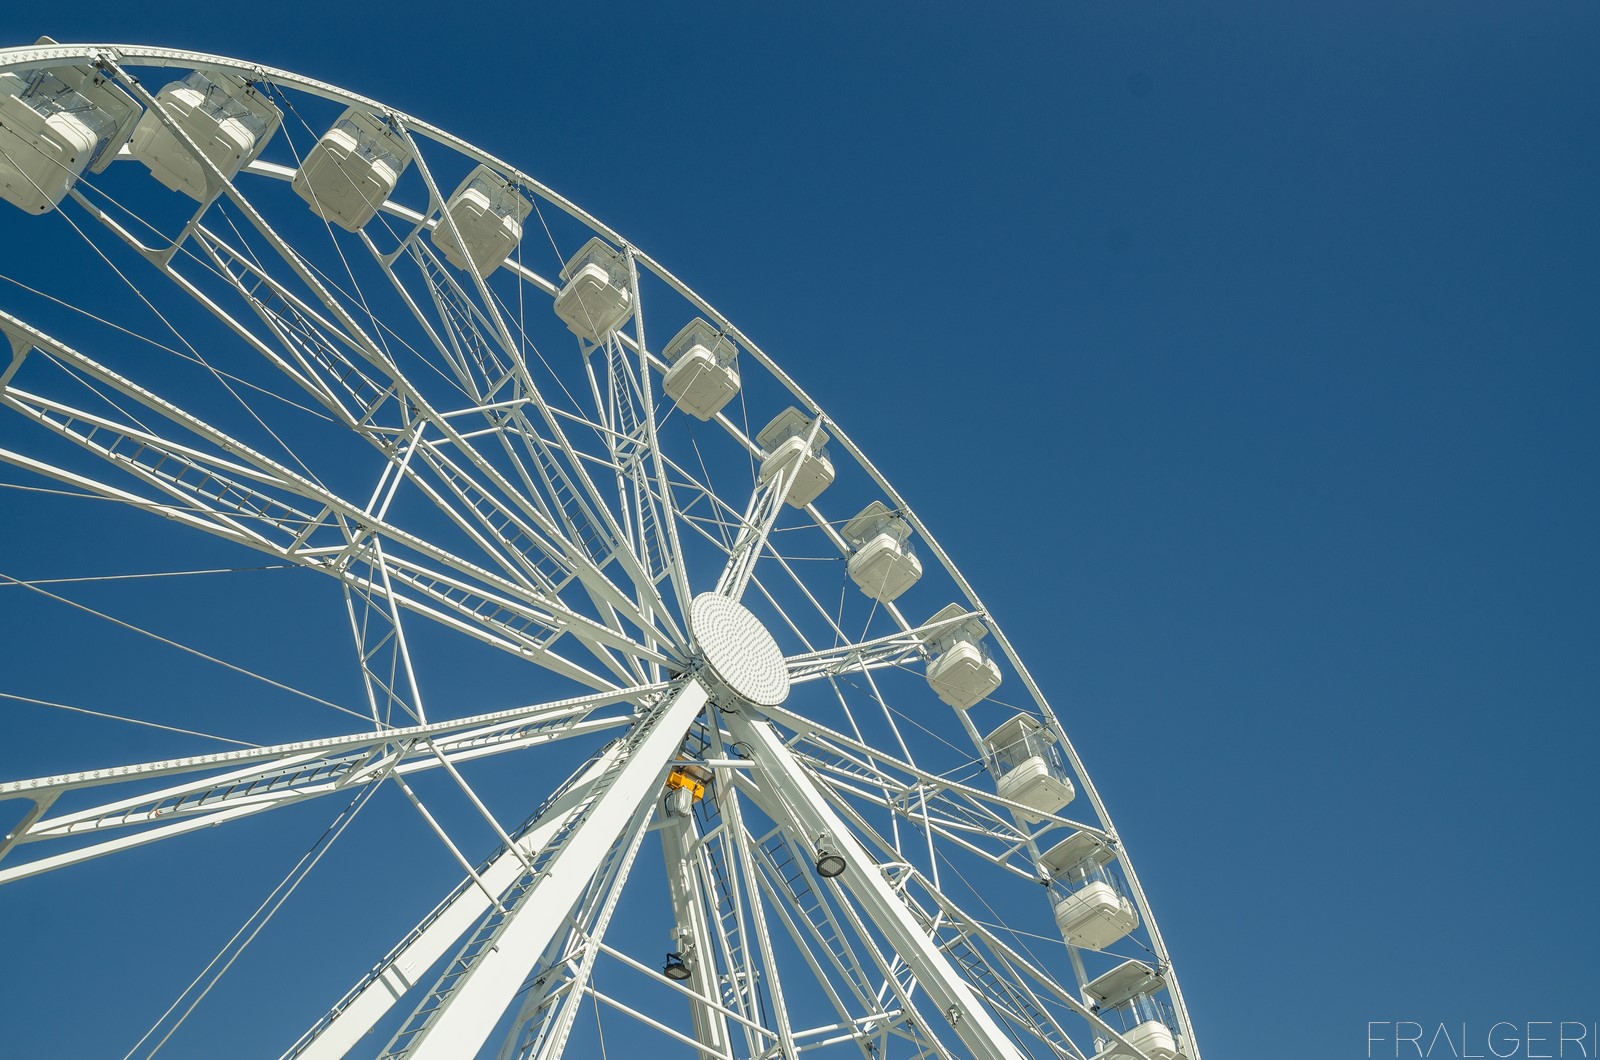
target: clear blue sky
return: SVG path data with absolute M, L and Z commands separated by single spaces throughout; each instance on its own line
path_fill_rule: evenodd
M 134 40 L 246 57 L 328 80 L 430 119 L 535 173 L 664 261 L 772 352 L 864 446 L 966 570 L 1064 716 L 1133 851 L 1176 957 L 1206 1055 L 1223 1060 L 1348 1060 L 1365 1055 L 1367 1021 L 1600 1020 L 1593 763 L 1600 743 L 1596 550 L 1600 383 L 1600 7 L 1593 3 L 1097 4 L 815 4 L 374 6 L 360 14 L 298 2 L 267 5 L 18 7 L 0 12 L 0 39 Z M 57 905 L 30 896 L 26 916 L 53 923 L 92 965 L 95 936 L 72 928 L 74 904 L 119 881 L 108 860 Z M 197 891 L 243 867 L 210 866 L 176 891 L 151 888 L 152 918 L 180 916 Z M 89 1019 L 111 1000 L 58 983 L 61 1019 Z M 273 951 L 286 968 L 317 954 Z

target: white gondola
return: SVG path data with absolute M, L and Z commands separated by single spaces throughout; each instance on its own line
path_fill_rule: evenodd
M 523 222 L 532 210 L 532 204 L 517 191 L 515 186 L 486 166 L 480 165 L 465 178 L 446 202 L 443 213 L 431 233 L 432 242 L 455 268 L 473 271 L 480 278 L 485 278 L 501 266 L 520 242 Z
M 23 75 L 0 73 L 0 197 L 31 214 L 44 214 L 57 207 L 85 171 L 103 172 L 129 137 L 141 111 L 131 97 L 87 66 L 67 66 L 31 71 Z
M 293 178 L 292 189 L 322 218 L 350 232 L 358 231 L 374 217 L 378 209 L 392 195 L 400 177 L 411 161 L 411 148 L 402 136 L 370 113 L 350 107 L 310 151 Z
M 786 499 L 791 506 L 802 508 L 811 503 L 834 479 L 834 470 L 826 446 L 828 435 L 818 428 L 813 434 L 813 420 L 792 405 L 774 418 L 757 436 L 756 442 L 766 453 L 759 470 L 759 481 L 764 484 L 791 467 L 795 469 Z
M 930 686 L 942 701 L 959 710 L 967 710 L 989 696 L 1001 684 L 1001 673 L 982 642 L 988 631 L 981 621 L 974 618 L 942 629 L 928 638 L 930 658 L 926 668 L 926 677 Z M 962 605 L 951 603 L 934 615 L 928 623 L 943 623 L 968 612 Z
M 1084 989 L 1094 1003 L 1101 1018 L 1117 1030 L 1136 1052 L 1119 1044 L 1108 1042 L 1094 1060 L 1138 1060 L 1140 1054 L 1152 1060 L 1182 1060 L 1184 1054 L 1179 1036 L 1174 1030 L 1178 1023 L 1166 999 L 1156 996 L 1168 986 L 1162 975 L 1141 962 L 1129 960 L 1087 984 Z
M 663 388 L 680 409 L 702 421 L 709 420 L 738 393 L 740 382 L 735 360 L 738 347 L 703 318 L 696 318 L 683 328 L 663 349 L 663 357 L 670 364 L 663 381 Z
M 228 180 L 259 155 L 281 124 L 281 111 L 242 77 L 231 73 L 194 71 L 181 81 L 170 83 L 157 92 L 156 101 L 183 133 Z M 211 193 L 206 168 L 193 149 L 153 109 L 143 115 L 133 133 L 129 151 L 133 157 L 147 166 L 159 183 L 201 202 Z
M 867 596 L 884 603 L 892 602 L 920 578 L 923 569 L 909 540 L 912 530 L 909 523 L 892 512 L 882 502 L 874 501 L 842 528 L 841 534 L 854 549 L 847 563 L 847 574 Z
M 1075 798 L 1075 789 L 1065 770 L 1053 735 L 1034 718 L 1025 714 L 1018 714 L 998 727 L 985 738 L 990 768 L 996 779 L 996 791 L 1001 797 L 1024 805 L 1043 814 L 1055 814 Z M 1036 820 L 1034 814 L 1022 813 L 1023 819 Z
M 608 334 L 621 326 L 633 313 L 633 299 L 628 267 L 622 256 L 598 236 L 591 238 L 565 265 L 559 274 L 564 286 L 555 297 L 555 312 L 573 333 L 593 343 L 602 342 Z
M 1041 855 L 1041 864 L 1050 882 L 1050 895 L 1056 920 L 1066 943 L 1098 951 L 1130 933 L 1139 923 L 1138 915 L 1115 868 L 1115 854 L 1097 836 L 1081 831 L 1070 835 Z

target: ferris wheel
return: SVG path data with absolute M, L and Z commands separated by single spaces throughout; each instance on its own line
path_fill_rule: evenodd
M 309 609 L 271 635 L 284 665 L 310 656 L 346 666 L 360 698 L 331 700 L 192 644 L 247 601 L 230 590 L 186 611 L 192 632 L 72 605 L 266 685 L 286 705 L 251 715 L 251 739 L 229 739 L 204 686 L 185 680 L 166 693 L 175 713 L 128 722 L 170 752 L 88 761 L 0 775 L 0 914 L 23 915 L 15 897 L 86 879 L 113 901 L 121 872 L 160 873 L 163 859 L 262 851 L 282 821 L 316 822 L 316 844 L 277 850 L 277 887 L 237 887 L 243 925 L 148 1027 L 128 1027 L 129 1054 L 387 1058 L 604 1056 L 608 1048 L 730 1060 L 839 1056 L 1200 1060 L 1176 973 L 1129 855 L 1061 722 L 971 585 L 881 471 L 770 354 L 643 250 L 528 174 L 422 120 L 332 85 L 247 62 L 162 48 L 44 42 L 0 51 L 0 331 L 0 475 L 10 500 L 76 506 L 82 520 L 133 519 L 150 578 L 189 573 L 195 556 L 272 570 Z M 354 921 L 374 875 L 320 887 L 319 865 L 364 832 L 406 850 L 381 877 L 383 903 L 411 911 L 372 952 L 304 939 L 319 974 L 346 984 L 314 1011 L 256 990 L 242 1008 L 280 1040 L 187 1045 L 191 1015 L 309 895 Z M 55 620 L 72 579 L 2 575 L 0 604 L 18 627 Z M 144 957 L 111 927 L 94 961 L 132 981 Z M 85 709 L 41 696 L 7 695 L 9 707 Z M 407 887 L 447 873 L 459 883 L 434 894 Z

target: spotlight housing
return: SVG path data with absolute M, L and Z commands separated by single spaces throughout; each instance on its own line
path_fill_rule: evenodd
M 839 876 L 845 871 L 847 864 L 843 856 L 825 846 L 818 845 L 815 868 L 819 876 L 823 878 L 833 878 Z
M 690 979 L 692 972 L 683 959 L 681 952 L 670 952 L 666 955 L 666 959 L 663 969 L 663 974 L 669 979 L 680 982 Z

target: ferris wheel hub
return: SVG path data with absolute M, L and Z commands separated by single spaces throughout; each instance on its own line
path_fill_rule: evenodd
M 778 706 L 787 698 L 790 686 L 784 656 L 776 641 L 757 617 L 736 601 L 715 593 L 706 593 L 694 598 L 689 607 L 689 624 L 700 655 L 715 683 L 741 699 L 757 706 Z

